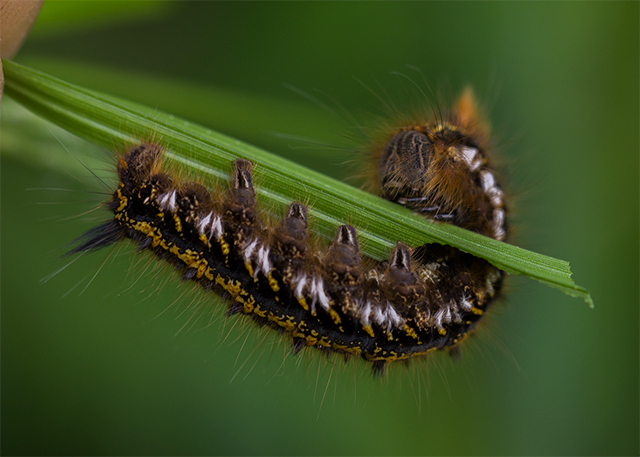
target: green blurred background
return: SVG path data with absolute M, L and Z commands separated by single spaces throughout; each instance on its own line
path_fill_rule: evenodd
M 97 172 L 109 175 L 109 155 L 30 117 L 5 98 L 3 102 L 2 157 L 2 454 L 639 454 L 638 267 L 639 43 L 637 2 L 479 3 L 342 3 L 48 2 L 16 60 L 74 83 L 150 105 L 252 143 L 342 179 L 347 176 L 344 165 L 347 130 L 339 117 L 288 88 L 289 84 L 349 112 L 380 112 L 380 103 L 355 77 L 394 100 L 416 94 L 405 76 L 451 95 L 470 83 L 489 105 L 513 199 L 516 244 L 571 262 L 576 282 L 590 289 L 597 307 L 590 309 L 580 301 L 522 278 L 509 278 L 505 298 L 455 361 L 442 354 L 408 368 L 397 367 L 383 381 L 371 379 L 366 364 L 330 363 L 308 354 L 294 359 L 277 337 L 212 312 L 197 294 L 125 247 L 109 258 L 108 251 L 85 256 L 45 283 L 39 281 L 67 264 L 65 245 L 102 216 L 80 214 L 105 196 L 85 191 L 103 190 L 77 160 L 98 160 Z M 310 137 L 315 144 L 339 146 L 306 148 L 273 132 Z

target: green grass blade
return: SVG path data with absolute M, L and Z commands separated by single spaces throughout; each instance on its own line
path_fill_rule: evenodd
M 592 301 L 588 292 L 573 282 L 568 262 L 545 256 L 503 243 L 451 225 L 430 222 L 404 208 L 296 164 L 273 154 L 163 112 L 73 85 L 10 61 L 3 61 L 6 93 L 39 115 L 91 142 L 110 149 L 121 150 L 135 143 L 153 138 L 167 148 L 169 158 L 185 169 L 213 179 L 227 179 L 232 160 L 245 157 L 255 162 L 255 178 L 260 201 L 277 213 L 283 214 L 291 200 L 298 199 L 309 203 L 312 231 L 331 239 L 338 225 L 347 222 L 359 228 L 359 238 L 364 254 L 379 260 L 387 257 L 393 245 L 399 240 L 415 246 L 433 242 L 451 245 L 482 258 L 512 274 L 524 275 L 561 290 L 568 295 L 582 298 L 592 306 Z

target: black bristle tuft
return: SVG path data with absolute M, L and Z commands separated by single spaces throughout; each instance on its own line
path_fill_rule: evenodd
M 372 362 L 372 374 L 374 378 L 379 378 L 383 376 L 385 371 L 386 364 L 386 360 L 377 360 Z
M 150 247 L 153 242 L 153 238 L 149 237 L 146 237 L 140 242 L 138 247 L 136 251 L 141 252 Z
M 187 281 L 195 277 L 198 271 L 198 269 L 194 268 L 188 268 L 182 276 L 182 280 Z
M 293 348 L 292 346 L 293 353 L 294 355 L 299 353 L 306 345 L 306 339 L 304 338 L 294 337 L 292 343 Z
M 236 302 L 230 305 L 228 309 L 227 314 L 228 316 L 232 316 L 241 312 L 244 308 L 243 304 Z
M 71 243 L 81 243 L 66 253 L 66 256 L 70 256 L 85 251 L 97 250 L 110 245 L 124 238 L 125 234 L 116 220 L 111 220 L 92 228 L 76 239 Z

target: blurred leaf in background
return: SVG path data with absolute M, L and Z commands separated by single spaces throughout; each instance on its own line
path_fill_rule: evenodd
M 78 163 L 75 156 L 108 177 L 110 155 L 34 120 L 14 104 L 3 102 L 2 147 L 2 454 L 638 454 L 638 136 L 638 3 L 347 3 L 49 2 L 45 5 L 17 61 L 78 84 L 156 107 L 276 152 L 333 176 L 344 178 L 344 121 L 285 87 L 290 84 L 348 111 L 380 113 L 380 104 L 353 76 L 399 103 L 408 96 L 407 79 L 390 74 L 397 70 L 424 84 L 406 65 L 418 67 L 428 84 L 452 94 L 470 82 L 491 106 L 491 118 L 514 197 L 517 245 L 571 261 L 578 282 L 590 288 L 597 306 L 592 310 L 558 292 L 517 278 L 509 281 L 505 298 L 454 363 L 444 354 L 396 371 L 383 381 L 371 380 L 363 366 L 334 366 L 317 358 L 293 359 L 275 337 L 205 311 L 195 325 L 192 293 L 136 256 L 101 253 L 81 258 L 44 285 L 38 281 L 66 264 L 63 246 L 102 216 L 83 212 L 95 206 L 105 191 Z M 292 134 L 335 147 L 302 149 L 272 132 Z

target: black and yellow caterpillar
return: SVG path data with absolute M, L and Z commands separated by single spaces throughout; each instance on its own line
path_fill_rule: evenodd
M 228 315 L 240 313 L 252 316 L 253 320 L 291 335 L 295 353 L 306 346 L 358 356 L 372 362 L 374 373 L 381 374 L 387 363 L 458 345 L 478 323 L 502 286 L 504 273 L 487 262 L 448 246 L 433 244 L 412 248 L 398 241 L 388 260 L 380 263 L 361 256 L 355 228 L 349 225 L 339 226 L 332 244 L 324 249 L 315 249 L 309 239 L 306 205 L 293 201 L 284 219 L 274 225 L 261 220 L 252 181 L 252 162 L 242 159 L 233 161 L 233 182 L 225 196 L 216 198 L 203 184 L 178 179 L 163 170 L 163 148 L 154 142 L 135 146 L 118 160 L 119 185 L 107 205 L 115 217 L 85 233 L 70 254 L 101 248 L 127 238 L 179 269 L 184 277 L 229 300 Z M 406 126 L 395 131 L 375 155 L 377 180 L 382 196 L 437 220 L 452 223 L 504 241 L 507 227 L 503 193 L 490 170 L 483 146 L 460 113 L 454 111 L 448 120 Z

